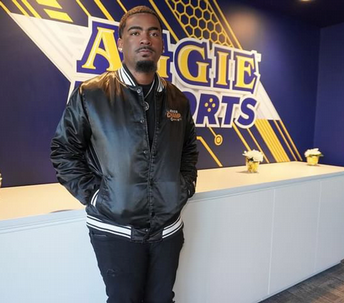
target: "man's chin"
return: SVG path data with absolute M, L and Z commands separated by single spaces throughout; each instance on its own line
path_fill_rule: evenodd
M 157 69 L 157 67 L 154 61 L 150 60 L 141 60 L 136 63 L 136 69 L 135 67 L 136 72 L 146 73 L 155 72 Z

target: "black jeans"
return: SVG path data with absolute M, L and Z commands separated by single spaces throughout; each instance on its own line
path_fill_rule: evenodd
M 180 252 L 184 242 L 183 230 L 159 242 L 147 243 L 138 243 L 122 238 L 95 232 L 90 229 L 90 237 L 97 259 L 99 268 L 105 284 L 108 298 L 107 303 L 172 303 L 174 295 L 173 288 L 176 276 L 178 265 Z

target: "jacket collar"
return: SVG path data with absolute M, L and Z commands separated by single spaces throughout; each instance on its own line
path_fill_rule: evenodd
M 132 87 L 137 87 L 138 85 L 128 69 L 123 64 L 121 68 L 117 70 L 117 74 L 120 81 L 124 83 L 126 85 Z M 156 77 L 158 81 L 157 89 L 156 87 L 157 92 L 162 92 L 164 89 L 165 85 L 165 80 L 163 79 L 156 73 Z

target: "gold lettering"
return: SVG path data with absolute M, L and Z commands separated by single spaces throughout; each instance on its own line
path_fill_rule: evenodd
M 237 56 L 236 59 L 237 64 L 236 73 L 237 77 L 236 88 L 251 89 L 254 87 L 255 79 L 254 79 L 249 83 L 245 83 L 245 74 L 248 74 L 250 77 L 252 73 L 252 68 L 254 68 L 254 62 L 253 58 L 242 56 Z
M 201 54 L 202 58 L 205 59 L 205 52 L 204 48 L 194 45 L 187 45 L 182 48 L 181 49 L 178 54 L 178 65 L 181 73 L 187 80 L 191 81 L 204 83 L 208 83 L 207 74 L 207 68 L 209 64 L 204 62 L 196 62 L 196 63 L 198 67 L 197 71 L 197 75 L 195 76 L 192 75 L 189 70 L 188 61 L 190 54 L 195 51 Z
M 217 75 L 217 80 L 216 84 L 219 85 L 227 86 L 228 84 L 228 59 L 227 59 L 229 54 L 226 52 L 217 51 L 218 57 L 218 63 L 217 68 L 218 66 Z
M 98 32 L 94 41 L 86 63 L 81 68 L 90 69 L 97 69 L 94 65 L 94 61 L 97 55 L 101 55 L 108 61 L 109 65 L 106 71 L 112 71 L 116 70 L 121 67 L 121 63 L 114 36 L 114 30 L 109 29 L 100 27 L 97 27 Z M 99 46 L 103 41 L 104 49 Z

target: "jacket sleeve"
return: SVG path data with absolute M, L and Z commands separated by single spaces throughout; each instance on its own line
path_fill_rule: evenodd
M 67 190 L 83 204 L 88 204 L 96 190 L 100 187 L 101 177 L 91 170 L 87 160 L 86 154 L 90 144 L 91 130 L 87 115 L 83 104 L 82 95 L 80 89 L 76 89 L 73 93 L 59 123 L 55 134 L 51 143 L 51 160 L 56 171 L 57 178 L 60 183 L 67 188 Z
M 183 148 L 181 162 L 181 172 L 187 184 L 189 198 L 193 196 L 195 192 L 197 173 L 196 165 L 198 160 L 198 152 L 197 147 L 196 132 L 194 123 L 193 119 L 191 115 L 189 103 L 188 104 L 188 108 L 186 118 L 186 124 Z

